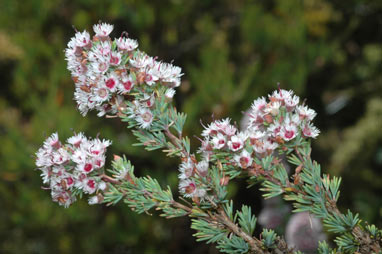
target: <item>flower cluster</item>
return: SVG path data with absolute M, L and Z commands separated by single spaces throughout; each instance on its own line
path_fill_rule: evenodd
M 132 100 L 134 107 L 128 110 L 141 128 L 149 128 L 153 118 L 150 108 L 154 104 L 152 94 L 155 85 L 164 85 L 167 89 L 165 96 L 171 99 L 176 91 L 172 88 L 180 86 L 182 73 L 181 68 L 168 63 L 161 62 L 141 51 L 137 49 L 138 45 L 137 41 L 127 37 L 127 33 L 123 33 L 121 37 L 112 40 L 109 36 L 113 29 L 113 25 L 102 23 L 92 26 L 95 33 L 92 39 L 87 31 L 77 32 L 68 44 L 65 54 L 68 62 L 68 68 L 76 85 L 74 97 L 82 114 L 86 115 L 89 110 L 95 109 L 99 112 L 97 116 L 102 116 L 108 113 L 115 114 L 126 106 L 124 102 L 125 99 Z
M 179 178 L 180 180 L 179 185 L 179 189 L 180 193 L 184 195 L 184 197 L 202 199 L 204 198 L 207 192 L 205 187 L 201 180 L 202 180 L 207 176 L 209 163 L 207 160 L 203 160 L 197 163 L 196 161 L 190 158 L 186 158 L 180 165 L 179 170 L 180 171 Z
M 86 138 L 82 133 L 72 136 L 67 140 L 67 144 L 63 145 L 60 141 L 57 133 L 53 133 L 50 137 L 46 139 L 43 145 L 36 154 L 36 164 L 41 173 L 43 183 L 48 185 L 50 190 L 53 201 L 57 202 L 61 205 L 67 207 L 73 203 L 76 199 L 75 195 L 80 193 L 91 194 L 95 194 L 97 190 L 103 191 L 106 187 L 106 183 L 102 181 L 100 175 L 105 163 L 105 156 L 106 148 L 112 143 L 108 140 L 90 139 Z M 102 195 L 95 195 L 89 199 L 89 203 L 92 204 L 101 202 Z
M 293 140 L 300 135 L 305 138 L 314 138 L 318 136 L 319 131 L 311 122 L 316 115 L 315 111 L 303 105 L 299 105 L 300 98 L 291 91 L 280 89 L 273 92 L 269 97 L 269 101 L 262 97 L 254 101 L 249 114 L 249 125 L 244 131 L 238 131 L 236 127 L 230 124 L 230 119 L 219 120 L 215 121 L 205 128 L 202 134 L 204 138 L 202 145 L 199 151 L 207 158 L 219 150 L 231 152 L 234 163 L 244 169 L 252 165 L 254 155 L 261 157 L 268 155 L 285 143 Z

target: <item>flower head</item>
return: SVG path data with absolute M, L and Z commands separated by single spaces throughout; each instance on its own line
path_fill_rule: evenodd
M 73 188 L 79 189 L 85 193 L 93 193 L 104 185 L 99 176 L 100 170 L 104 165 L 106 149 L 111 143 L 109 140 L 90 139 L 86 138 L 82 133 L 77 134 L 67 139 L 67 143 L 63 145 L 60 141 L 57 133 L 53 133 L 50 137 L 46 139 L 43 146 L 36 152 L 36 165 L 41 172 L 41 176 L 45 185 L 46 183 L 51 191 L 53 201 L 57 202 L 61 205 L 67 207 L 76 200 L 72 194 Z
M 113 25 L 105 23 L 98 23 L 100 24 L 95 24 L 93 27 L 93 29 L 96 34 L 96 36 L 101 37 L 105 37 L 109 36 L 109 35 L 112 31 L 114 27 Z

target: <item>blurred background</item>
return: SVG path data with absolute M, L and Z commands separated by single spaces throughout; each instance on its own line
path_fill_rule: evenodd
M 45 138 L 57 129 L 63 141 L 75 131 L 113 140 L 113 146 L 108 152 L 109 162 L 113 154 L 126 154 L 136 167 L 139 175 L 150 174 L 163 184 L 172 186 L 173 192 L 177 191 L 177 160 L 165 158 L 165 154 L 145 152 L 142 148 L 130 146 L 135 140 L 123 124 L 116 120 L 97 118 L 94 111 L 84 119 L 76 109 L 73 97 L 74 85 L 67 70 L 63 51 L 74 32 L 73 28 L 91 31 L 91 25 L 101 20 L 116 25 L 111 37 L 117 37 L 124 31 L 139 41 L 141 50 L 182 67 L 184 74 L 182 86 L 177 90 L 176 103 L 180 110 L 187 113 L 186 132 L 190 137 L 200 134 L 201 128 L 199 121 L 210 122 L 212 114 L 217 118 L 230 117 L 239 122 L 253 100 L 277 88 L 278 81 L 283 89 L 292 89 L 319 113 L 314 122 L 323 132 L 313 143 L 313 158 L 320 162 L 324 171 L 332 175 L 341 175 L 343 179 L 339 206 L 343 211 L 347 208 L 359 213 L 364 220 L 382 227 L 382 1 L 354 0 L 293 0 L 223 1 L 165 0 L 161 1 L 137 0 L 92 1 L 88 0 L 69 1 L 33 0 L 24 1 L 0 0 L 0 253 L 93 253 L 121 254 L 126 253 L 218 253 L 213 246 L 195 242 L 188 218 L 164 219 L 156 215 L 138 215 L 132 212 L 122 203 L 114 207 L 90 206 L 82 199 L 67 210 L 52 202 L 49 192 L 41 189 L 41 180 L 34 164 L 34 154 Z M 249 204 L 257 215 L 262 214 L 262 223 L 276 228 L 279 233 L 284 233 L 291 208 L 279 202 L 263 202 L 257 187 L 247 189 L 244 181 L 229 184 L 231 197 L 238 208 L 242 203 Z M 199 144 L 197 140 L 193 139 L 194 150 Z

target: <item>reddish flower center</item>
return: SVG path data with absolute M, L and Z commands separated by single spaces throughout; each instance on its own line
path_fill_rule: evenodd
M 100 160 L 98 160 L 94 163 L 99 167 L 100 167 L 102 163 L 102 161 Z
M 309 128 L 305 127 L 303 131 L 304 135 L 307 136 L 311 136 L 311 130 Z
M 111 56 L 110 61 L 111 64 L 113 64 L 117 65 L 119 61 L 119 58 L 117 57 Z
M 108 94 L 106 89 L 102 88 L 98 90 L 98 94 L 101 98 L 105 98 L 107 95 Z
M 151 122 L 152 117 L 151 113 L 147 112 L 146 111 L 143 115 L 142 113 L 142 119 L 146 122 Z
M 294 134 L 294 131 L 285 131 L 285 138 L 289 139 L 293 138 Z
M 185 192 L 189 194 L 193 193 L 195 191 L 196 187 L 197 186 L 193 183 L 191 183 L 185 188 Z
M 106 85 L 109 89 L 113 89 L 116 84 L 115 80 L 111 78 L 106 81 Z
M 92 150 L 92 154 L 96 155 L 100 154 L 100 151 L 98 150 Z
M 106 63 L 99 63 L 98 70 L 99 68 L 99 71 L 103 72 L 107 70 L 107 66 L 108 67 Z
M 84 171 L 86 172 L 90 172 L 93 168 L 92 164 L 88 163 L 86 163 L 84 167 Z
M 232 144 L 232 148 L 235 149 L 235 150 L 240 148 L 241 144 L 238 142 L 233 142 Z
M 240 164 L 242 168 L 247 168 L 247 167 L 249 163 L 249 158 L 245 157 L 241 157 L 240 160 Z
M 66 177 L 66 181 L 68 185 L 72 185 L 74 181 L 71 177 L 67 178 Z
M 60 142 L 57 140 L 56 140 L 52 142 L 51 145 L 53 148 L 59 149 L 60 147 Z
M 147 74 L 145 78 L 146 81 L 149 82 L 153 80 L 152 76 L 149 74 Z
M 123 82 L 123 87 L 124 85 L 125 90 L 130 91 L 132 87 L 132 82 L 130 81 L 126 81 L 128 82 Z
M 95 181 L 93 180 L 89 180 L 87 183 L 88 187 L 93 188 L 91 189 L 95 188 Z

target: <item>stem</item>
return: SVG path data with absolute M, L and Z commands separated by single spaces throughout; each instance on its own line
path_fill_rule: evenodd
M 177 142 L 181 140 L 182 136 L 183 135 L 179 134 L 179 138 L 178 138 L 173 134 L 170 131 L 168 126 L 165 130 L 165 133 L 166 135 L 170 140 L 172 144 L 182 151 L 182 157 L 186 157 L 185 158 L 189 157 L 189 155 L 186 150 L 181 144 L 181 142 Z
M 222 208 L 219 208 L 217 217 L 220 221 L 222 223 L 234 233 L 244 239 L 250 246 L 251 250 L 258 254 L 262 253 L 266 253 L 261 249 L 262 243 L 260 240 L 253 238 L 249 235 L 241 230 L 237 225 L 233 223 Z
M 192 212 L 192 208 L 184 205 L 180 203 L 173 200 L 172 203 L 173 206 L 177 208 L 179 208 L 186 211 L 190 214 Z
M 103 181 L 111 183 L 115 184 L 119 184 L 118 185 L 122 183 L 120 181 L 105 174 L 101 174 L 103 175 L 100 175 L 102 180 L 105 180 Z

